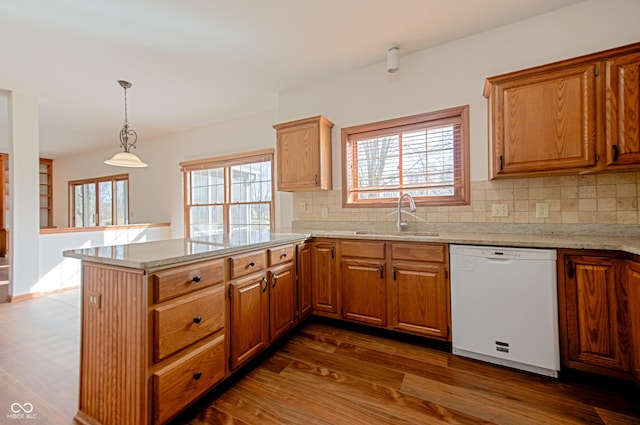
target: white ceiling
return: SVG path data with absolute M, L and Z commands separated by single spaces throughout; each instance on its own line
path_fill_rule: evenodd
M 134 84 L 128 92 L 129 120 L 141 140 L 277 107 L 278 91 L 327 79 L 354 69 L 386 61 L 387 46 L 398 43 L 402 55 L 575 4 L 584 0 L 190 0 L 3 0 L 0 4 L 0 88 L 36 96 L 40 104 L 40 148 L 42 157 L 54 157 L 118 146 L 118 135 L 123 119 L 123 91 L 116 81 L 123 78 Z M 6 120 L 6 101 L 0 101 L 0 151 L 7 151 Z

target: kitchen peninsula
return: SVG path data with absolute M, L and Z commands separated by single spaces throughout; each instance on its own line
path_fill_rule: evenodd
M 141 424 L 164 423 L 295 326 L 299 318 L 296 297 L 309 293 L 296 288 L 296 249 L 305 245 L 306 234 L 260 233 L 237 232 L 232 234 L 73 250 L 64 252 L 65 256 L 82 260 L 81 358 L 79 409 L 75 420 L 85 424 Z

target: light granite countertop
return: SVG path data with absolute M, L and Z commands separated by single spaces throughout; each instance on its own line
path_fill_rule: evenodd
M 345 238 L 361 240 L 379 240 L 424 242 L 494 246 L 523 247 L 529 248 L 580 249 L 614 250 L 640 255 L 640 237 L 636 236 L 591 234 L 532 234 L 465 232 L 414 232 L 410 231 L 400 232 L 357 231 L 335 230 L 318 230 L 309 232 L 313 237 L 334 238 Z
M 363 240 L 378 240 L 423 242 L 532 248 L 575 249 L 590 249 L 620 251 L 640 256 L 640 231 L 634 227 L 584 227 L 504 226 L 484 226 L 459 226 L 455 228 L 443 226 L 418 228 L 400 232 L 386 228 L 377 228 L 373 227 L 369 230 L 347 230 L 342 226 L 314 230 L 295 228 L 293 232 L 268 232 L 250 235 L 240 232 L 229 235 L 216 235 L 185 239 L 173 239 L 150 242 L 70 250 L 64 252 L 64 256 L 98 263 L 152 271 L 235 254 L 305 240 L 312 237 Z
M 214 235 L 185 239 L 172 239 L 149 242 L 79 249 L 64 251 L 63 256 L 102 264 L 153 271 L 190 263 L 223 257 L 256 249 L 262 249 L 309 239 L 310 235 L 306 233 L 288 233 L 272 232 L 256 233 L 236 232 L 228 235 Z

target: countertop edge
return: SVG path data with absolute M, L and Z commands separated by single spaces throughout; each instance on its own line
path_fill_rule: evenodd
M 302 232 L 293 234 L 279 235 L 277 240 L 271 240 L 263 242 L 252 243 L 197 253 L 191 253 L 160 258 L 156 260 L 140 261 L 106 257 L 89 253 L 88 251 L 96 248 L 75 249 L 63 251 L 63 257 L 73 258 L 88 262 L 105 265 L 135 269 L 139 269 L 151 272 L 190 264 L 201 261 L 212 260 L 257 249 L 264 249 L 290 243 L 306 241 L 311 238 L 310 234 Z M 122 246 L 131 246 L 140 244 L 127 244 Z M 98 248 L 111 248 L 109 247 L 95 247 Z M 164 241 L 155 241 L 161 243 Z

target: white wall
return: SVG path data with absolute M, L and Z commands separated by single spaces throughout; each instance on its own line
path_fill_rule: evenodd
M 279 93 L 279 117 L 282 122 L 322 113 L 335 124 L 333 131 L 333 180 L 334 190 L 341 187 L 341 151 L 340 128 L 437 110 L 466 104 L 470 105 L 471 178 L 475 181 L 488 179 L 488 143 L 486 99 L 482 95 L 484 82 L 487 77 L 640 41 L 640 0 L 591 0 L 541 16 L 412 54 L 403 55 L 401 46 L 400 71 L 395 74 L 386 74 L 386 62 L 382 62 L 321 83 Z M 381 60 L 386 60 L 386 52 L 381 52 Z
M 79 286 L 81 282 L 81 260 L 63 257 L 63 251 L 67 250 L 103 246 L 109 246 L 121 244 L 145 242 L 166 239 L 170 238 L 170 227 L 151 227 L 115 228 L 103 231 L 90 231 L 44 234 L 39 235 L 39 278 L 37 284 L 30 287 L 28 291 L 14 292 L 12 296 L 18 296 L 27 293 L 39 293 Z
M 392 76 L 386 73 L 385 52 L 381 52 L 380 63 L 354 71 L 334 79 L 309 86 L 280 92 L 278 109 L 199 128 L 152 140 L 140 139 L 137 152 L 150 166 L 146 169 L 131 171 L 130 199 L 133 223 L 171 221 L 173 238 L 183 236 L 182 183 L 178 165 L 181 161 L 274 147 L 276 137 L 271 124 L 321 114 L 326 116 L 336 124 L 333 131 L 333 172 L 334 190 L 341 186 L 340 128 L 466 104 L 470 104 L 471 146 L 471 180 L 486 180 L 488 175 L 488 145 L 486 99 L 482 95 L 485 78 L 491 76 L 635 42 L 640 40 L 640 25 L 636 22 L 640 12 L 640 0 L 591 0 L 558 11 L 409 55 L 401 52 L 400 71 Z M 67 226 L 67 181 L 100 175 L 115 174 L 120 171 L 103 168 L 102 161 L 118 148 L 116 141 L 112 150 L 80 157 L 57 159 L 54 163 L 55 223 L 59 226 Z M 289 228 L 293 215 L 292 197 L 288 194 L 278 194 L 276 201 L 278 228 Z
M 271 126 L 277 122 L 277 112 L 275 109 L 260 113 L 193 129 L 156 139 L 139 139 L 136 152 L 150 166 L 140 169 L 121 169 L 101 164 L 104 159 L 111 156 L 118 148 L 115 142 L 113 149 L 81 156 L 55 159 L 54 164 L 54 219 L 57 226 L 68 227 L 68 181 L 126 172 L 130 174 L 129 196 L 130 202 L 131 223 L 171 222 L 171 237 L 182 237 L 184 233 L 182 179 L 179 163 L 184 161 L 259 150 L 275 147 L 275 132 Z M 276 198 L 276 206 L 280 202 Z

